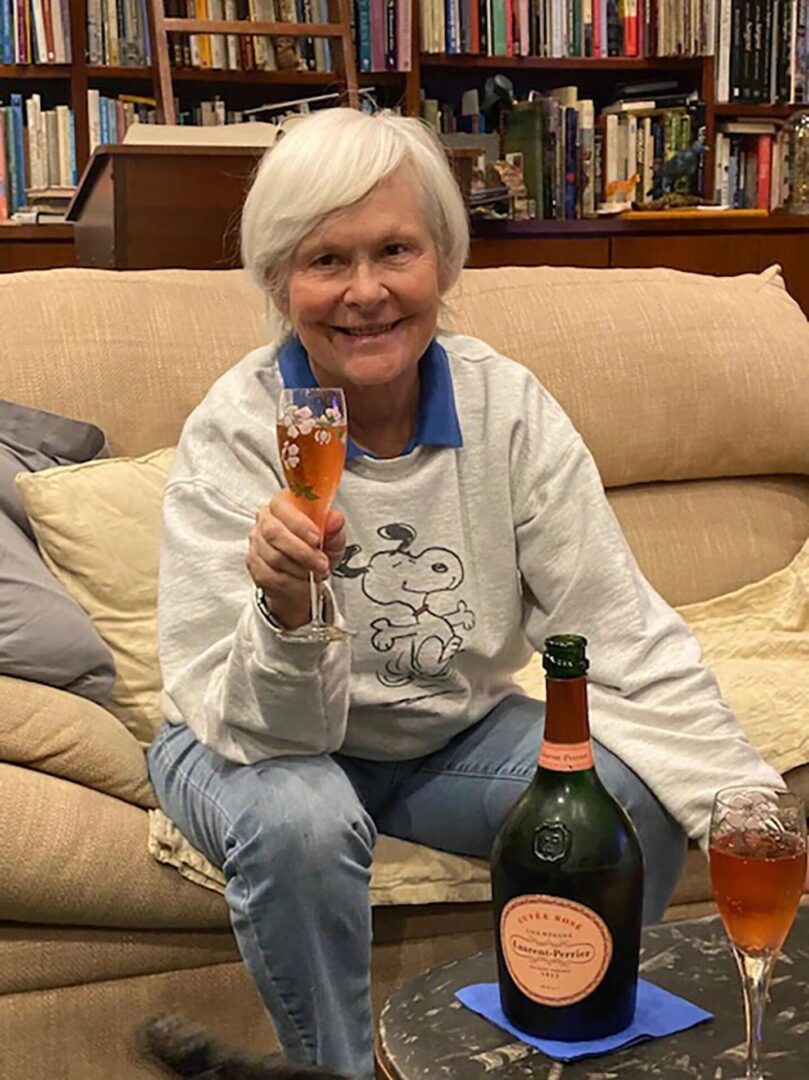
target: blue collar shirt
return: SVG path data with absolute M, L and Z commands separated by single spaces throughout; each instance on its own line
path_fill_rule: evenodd
M 457 413 L 448 355 L 444 349 L 434 338 L 419 361 L 420 388 L 417 420 L 413 435 L 399 456 L 405 456 L 418 446 L 437 446 L 461 448 L 463 444 L 462 435 Z M 278 356 L 278 365 L 285 388 L 316 388 L 318 384 L 312 371 L 306 351 L 297 335 L 293 335 L 283 345 Z M 360 456 L 376 457 L 372 452 L 358 445 L 348 436 L 347 460 Z

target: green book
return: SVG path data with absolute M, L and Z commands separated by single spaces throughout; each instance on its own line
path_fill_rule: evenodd
M 541 217 L 543 213 L 544 197 L 544 164 L 543 155 L 545 139 L 545 115 L 544 102 L 539 99 L 534 101 L 518 103 L 511 111 L 505 114 L 505 138 L 504 149 L 506 154 L 521 153 L 523 160 L 524 178 L 528 197 L 536 202 L 535 217 Z

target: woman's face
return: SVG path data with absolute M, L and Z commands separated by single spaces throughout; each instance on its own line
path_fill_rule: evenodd
M 413 371 L 436 331 L 439 302 L 439 277 L 437 252 L 423 215 L 415 181 L 408 167 L 402 167 L 381 183 L 356 205 L 331 215 L 303 239 L 294 253 L 286 300 L 285 311 L 305 347 L 320 385 L 371 386 L 394 382 Z

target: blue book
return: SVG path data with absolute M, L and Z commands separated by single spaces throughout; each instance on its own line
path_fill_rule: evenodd
M 13 135 L 14 171 L 15 180 L 13 191 L 15 198 L 14 212 L 26 204 L 27 200 L 25 165 L 24 136 L 24 114 L 22 96 L 16 92 L 10 95 Z
M 150 17 L 147 11 L 146 0 L 139 0 L 140 23 L 141 35 L 141 48 L 144 66 L 151 66 L 151 49 L 150 38 L 148 30 L 150 23 Z
M 359 70 L 363 72 L 370 72 L 372 64 L 371 43 L 371 29 L 370 0 L 356 0 L 356 23 L 358 43 L 357 49 Z
M 106 107 L 107 101 L 106 97 L 101 96 L 99 99 L 99 140 L 101 145 L 108 145 L 108 128 Z
M 577 142 L 578 128 L 578 110 L 574 107 L 566 107 L 565 113 L 565 219 L 572 220 L 578 218 L 578 166 L 579 158 Z
M 445 0 L 445 50 L 447 54 L 454 54 L 459 51 L 458 44 L 458 27 L 456 26 L 455 15 L 453 8 L 453 0 Z
M 9 31 L 9 14 L 7 0 L 0 0 L 0 58 L 4 64 L 9 64 L 13 62 L 13 58 L 11 52 L 11 37 Z

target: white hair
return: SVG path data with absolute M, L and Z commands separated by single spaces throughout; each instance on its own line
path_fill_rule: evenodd
M 292 256 L 299 243 L 329 214 L 355 204 L 404 163 L 410 165 L 419 187 L 427 225 L 437 249 L 440 287 L 443 294 L 456 283 L 469 251 L 469 230 L 464 202 L 444 150 L 434 133 L 422 121 L 382 111 L 369 115 L 354 109 L 337 107 L 320 110 L 290 127 L 262 159 L 244 205 L 241 223 L 242 261 L 277 305 L 285 294 Z

